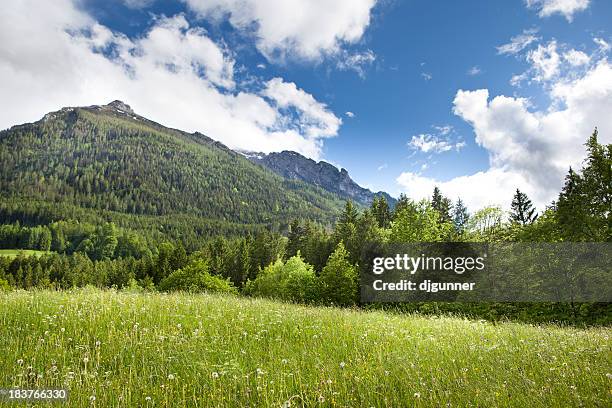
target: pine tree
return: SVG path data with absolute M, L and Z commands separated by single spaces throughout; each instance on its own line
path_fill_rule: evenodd
M 351 255 L 357 256 L 358 252 L 357 233 L 357 224 L 359 215 L 356 208 L 351 201 L 347 201 L 344 211 L 340 216 L 334 232 L 334 243 L 336 244 L 342 242 Z
M 470 216 L 467 208 L 464 204 L 462 200 L 459 198 L 456 203 L 453 210 L 453 222 L 456 232 L 460 234 L 464 232 L 467 226 Z
M 372 212 L 377 222 L 379 227 L 384 228 L 388 228 L 390 224 L 391 218 L 391 214 L 389 206 L 385 197 L 381 195 L 374 198 L 371 207 Z
M 531 201 L 526 194 L 517 189 L 511 204 L 511 211 L 510 218 L 511 222 L 516 223 L 523 225 L 532 224 L 538 217 L 536 210 Z
M 450 213 L 452 205 L 450 200 L 442 195 L 438 187 L 436 186 L 433 191 L 431 203 L 433 209 L 437 211 L 439 215 L 439 219 L 440 223 L 444 223 L 449 222 L 452 220 Z

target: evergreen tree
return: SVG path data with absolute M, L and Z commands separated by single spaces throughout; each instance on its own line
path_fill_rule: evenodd
M 538 217 L 536 210 L 533 206 L 531 201 L 526 194 L 517 189 L 511 204 L 511 211 L 510 218 L 511 222 L 520 224 L 521 225 L 525 225 L 532 224 Z
M 439 222 L 441 223 L 452 222 L 451 213 L 450 215 L 452 205 L 450 200 L 442 195 L 438 187 L 436 186 L 433 191 L 431 203 L 432 208 L 438 212 L 439 216 Z
M 399 197 L 395 206 L 393 213 L 393 220 L 395 220 L 397 215 L 407 208 L 408 208 L 413 204 L 411 199 L 406 196 L 406 195 L 402 193 Z
M 385 197 L 381 195 L 374 198 L 371 206 L 371 210 L 380 228 L 388 228 L 390 224 L 391 220 L 391 212 L 389 206 Z
M 356 208 L 351 201 L 347 201 L 345 208 L 339 219 L 334 231 L 334 242 L 336 245 L 342 241 L 347 250 L 354 256 L 358 256 L 357 227 L 357 223 L 359 215 Z
M 465 230 L 467 226 L 470 216 L 467 208 L 464 204 L 460 197 L 455 204 L 453 211 L 453 222 L 455 230 L 458 234 L 462 234 Z

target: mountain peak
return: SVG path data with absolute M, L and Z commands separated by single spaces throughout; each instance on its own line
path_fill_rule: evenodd
M 317 162 L 293 151 L 267 153 L 241 152 L 250 160 L 264 166 L 287 179 L 301 180 L 338 195 L 344 199 L 351 199 L 363 205 L 370 205 L 376 196 L 384 196 L 390 205 L 394 206 L 396 200 L 386 193 L 382 192 L 375 193 L 360 186 L 352 180 L 347 170 L 343 168 L 339 169 L 335 166 L 324 161 Z
M 104 107 L 133 114 L 134 112 L 131 107 L 127 104 L 119 100 L 114 100 L 108 104 L 104 106 Z

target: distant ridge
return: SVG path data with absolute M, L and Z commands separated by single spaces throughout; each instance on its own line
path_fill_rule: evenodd
M 293 151 L 283 151 L 266 154 L 251 152 L 241 152 L 248 159 L 265 167 L 285 178 L 291 180 L 299 180 L 312 184 L 332 193 L 336 194 L 344 199 L 351 200 L 363 205 L 370 205 L 375 197 L 383 196 L 392 208 L 397 200 L 385 192 L 374 192 L 360 186 L 352 180 L 346 169 L 339 169 L 330 163 L 323 161 L 317 162 Z

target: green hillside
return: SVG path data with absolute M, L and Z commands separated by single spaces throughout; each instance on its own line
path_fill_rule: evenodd
M 191 134 L 164 127 L 135 114 L 123 103 L 116 101 L 108 105 L 79 108 L 67 108 L 48 114 L 38 122 L 13 127 L 0 133 L 0 217 L 6 222 L 18 221 L 30 224 L 43 224 L 60 219 L 77 219 L 94 223 L 113 221 L 122 226 L 146 229 L 149 224 L 157 228 L 165 223 L 159 219 L 170 218 L 166 228 L 198 229 L 204 232 L 220 233 L 242 232 L 251 228 L 269 226 L 282 228 L 290 219 L 301 217 L 328 223 L 332 221 L 341 205 L 339 198 L 325 191 L 299 181 L 288 181 L 255 164 L 221 144 L 199 133 Z

